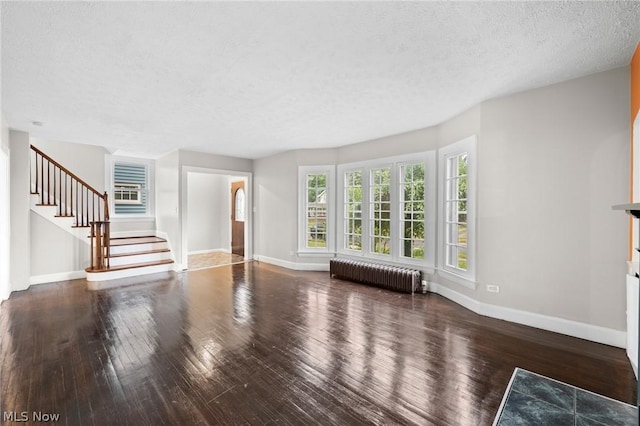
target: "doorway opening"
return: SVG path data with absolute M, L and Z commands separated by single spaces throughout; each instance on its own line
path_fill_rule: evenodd
M 187 219 L 186 223 L 187 269 L 194 270 L 216 267 L 245 262 L 250 260 L 248 242 L 249 228 L 249 199 L 247 195 L 248 177 L 220 172 L 212 172 L 188 171 L 187 176 Z

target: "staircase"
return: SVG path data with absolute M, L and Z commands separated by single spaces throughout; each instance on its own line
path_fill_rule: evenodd
M 97 289 L 132 282 L 131 280 L 120 282 L 121 279 L 173 270 L 173 262 L 167 240 L 153 235 L 130 237 L 113 237 L 110 228 L 108 195 L 98 191 L 34 146 L 32 144 L 31 179 L 32 209 L 33 211 L 87 244 L 89 254 L 90 264 L 85 270 L 90 289 Z

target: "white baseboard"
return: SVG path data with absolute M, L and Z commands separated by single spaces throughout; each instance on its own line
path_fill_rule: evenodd
M 79 271 L 74 271 L 59 273 L 39 275 L 35 276 L 31 276 L 29 281 L 29 285 L 35 285 L 55 282 L 86 278 L 86 273 L 83 269 Z
M 288 261 L 283 260 L 260 255 L 254 255 L 254 260 L 267 263 L 278 266 L 293 270 L 308 271 L 329 271 L 329 264 L 305 263 L 300 263 Z
M 480 302 L 442 285 L 431 282 L 429 286 L 430 291 L 441 295 L 457 303 L 474 312 L 484 316 L 500 319 L 549 331 L 621 348 L 626 348 L 626 332 L 570 320 L 509 308 Z
M 220 252 L 225 253 L 231 253 L 231 249 L 220 248 L 216 248 L 218 249 L 210 249 L 202 250 L 190 251 L 186 254 L 190 255 L 203 254 L 204 254 Z

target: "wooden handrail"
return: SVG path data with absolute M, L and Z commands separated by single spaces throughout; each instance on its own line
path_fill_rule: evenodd
M 109 268 L 110 246 L 109 199 L 107 192 L 101 193 L 76 175 L 36 147 L 31 144 L 31 148 L 35 153 L 35 159 L 32 163 L 31 176 L 33 185 L 35 179 L 35 190 L 31 192 L 39 195 L 40 201 L 39 205 L 56 207 L 58 217 L 75 217 L 75 227 L 89 227 L 91 240 L 90 245 L 90 258 L 91 264 L 89 270 L 98 270 Z
M 93 192 L 99 197 L 103 198 L 103 194 L 101 193 L 76 175 L 46 154 L 39 149 L 33 145 L 31 145 L 31 149 L 39 154 L 57 167 L 62 171 L 81 184 Z M 104 194 L 106 195 L 106 191 Z

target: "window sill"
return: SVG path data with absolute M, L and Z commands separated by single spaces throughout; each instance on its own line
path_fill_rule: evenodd
M 335 257 L 336 253 L 333 251 L 299 251 L 295 254 L 299 257 L 308 257 L 327 258 L 331 258 Z
M 437 274 L 441 277 L 446 279 L 454 283 L 475 291 L 477 287 L 477 282 L 461 275 L 448 271 L 444 269 L 437 269 Z
M 111 222 L 146 222 L 155 221 L 156 220 L 154 216 L 122 216 L 120 215 L 116 216 L 114 215 L 109 218 Z

